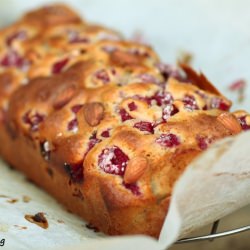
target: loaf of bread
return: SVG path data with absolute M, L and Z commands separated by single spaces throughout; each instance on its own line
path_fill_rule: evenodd
M 148 46 L 124 40 L 120 34 L 112 30 L 85 22 L 68 7 L 59 4 L 38 9 L 27 14 L 14 24 L 0 31 L 0 154 L 7 163 L 26 174 L 28 178 L 43 188 L 74 213 L 80 216 L 103 232 L 110 235 L 133 234 L 145 234 L 158 237 L 168 209 L 174 184 L 191 161 L 205 150 L 216 140 L 250 129 L 250 116 L 244 111 L 229 113 L 231 102 L 222 95 L 201 73 L 197 73 L 185 64 L 178 69 L 162 63 L 154 51 Z

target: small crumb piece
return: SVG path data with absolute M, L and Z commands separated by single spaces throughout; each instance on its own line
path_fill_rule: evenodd
M 28 228 L 25 226 L 15 225 L 13 226 L 21 230 L 26 230 Z
M 8 196 L 4 195 L 0 195 L 0 198 L 11 198 Z
M 44 217 L 44 213 L 40 212 L 34 215 L 25 215 L 25 219 L 32 223 L 36 224 L 36 225 L 41 227 L 45 229 L 47 229 L 49 226 L 48 222 L 45 216 Z
M 12 204 L 18 202 L 18 199 L 11 199 L 7 200 L 7 202 Z
M 32 199 L 28 196 L 24 195 L 22 198 L 22 201 L 25 203 L 29 203 L 31 200 Z
M 95 232 L 100 232 L 98 228 L 89 223 L 90 224 L 86 224 L 85 227 L 89 229 L 94 231 Z
M 62 220 L 58 219 L 57 222 L 61 224 L 62 224 L 66 223 Z

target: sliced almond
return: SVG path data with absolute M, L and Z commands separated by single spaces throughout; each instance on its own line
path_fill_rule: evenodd
M 124 178 L 124 182 L 127 184 L 135 183 L 144 173 L 148 165 L 148 162 L 146 158 L 144 157 L 139 156 L 134 158 L 133 158 L 129 161 L 125 171 Z
M 87 123 L 91 126 L 97 126 L 103 118 L 104 116 L 104 108 L 102 104 L 98 102 L 95 102 L 91 103 L 85 104 L 83 110 L 85 119 Z
M 44 214 L 45 213 L 40 212 L 34 215 L 25 215 L 25 217 L 24 218 L 30 222 L 36 224 L 36 225 L 41 227 L 45 229 L 47 229 L 49 226 L 48 222 Z
M 232 134 L 237 134 L 241 132 L 242 130 L 241 126 L 236 118 L 233 114 L 227 113 L 221 113 L 217 118 L 218 121 L 226 128 L 230 130 L 231 130 Z
M 141 60 L 140 56 L 137 56 L 133 54 L 117 50 L 111 54 L 111 62 L 116 65 L 123 67 L 128 66 L 132 66 L 139 65 L 141 61 Z
M 60 109 L 61 108 L 65 105 L 71 100 L 74 95 L 76 90 L 75 86 L 70 86 L 66 88 L 65 88 L 60 92 L 58 94 L 55 99 L 53 103 L 53 107 L 56 109 Z

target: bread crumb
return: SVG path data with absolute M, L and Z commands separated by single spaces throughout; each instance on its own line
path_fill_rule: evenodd
M 41 227 L 45 229 L 47 229 L 49 226 L 48 222 L 44 214 L 45 213 L 40 212 L 34 215 L 25 215 L 25 219 L 32 223 L 36 224 L 36 225 Z
M 29 203 L 31 200 L 32 199 L 28 196 L 24 195 L 22 198 L 23 202 L 25 203 Z
M 13 199 L 15 198 L 7 200 L 7 202 L 12 204 L 18 202 L 18 199 Z
M 26 230 L 28 228 L 26 226 L 14 225 L 14 227 L 16 227 L 21 230 Z
M 89 229 L 94 231 L 95 232 L 100 232 L 100 230 L 96 227 L 89 223 L 90 224 L 86 224 L 85 227 Z
M 0 198 L 11 198 L 8 196 L 4 195 L 0 195 Z

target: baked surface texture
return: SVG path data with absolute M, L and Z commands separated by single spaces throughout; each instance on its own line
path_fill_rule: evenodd
M 126 40 L 117 32 L 100 26 L 87 23 L 68 7 L 63 5 L 53 5 L 30 12 L 14 24 L 0 31 L 0 154 L 10 165 L 22 171 L 33 181 L 51 194 L 68 208 L 105 233 L 112 235 L 129 234 L 145 234 L 158 237 L 168 208 L 174 183 L 192 160 L 216 140 L 239 133 L 250 128 L 250 116 L 244 111 L 229 113 L 231 103 L 201 74 L 196 73 L 188 65 L 183 65 L 178 69 L 162 63 L 156 54 L 149 46 Z

